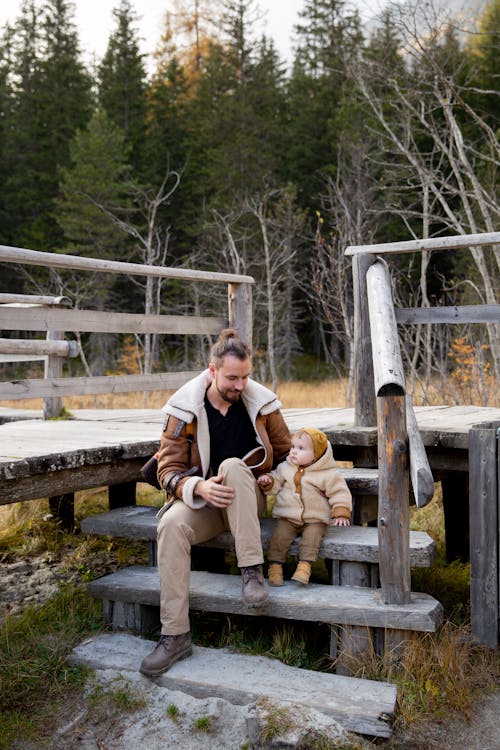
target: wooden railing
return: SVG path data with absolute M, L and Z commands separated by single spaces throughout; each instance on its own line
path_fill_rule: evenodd
M 251 344 L 252 334 L 252 286 L 255 280 L 250 276 L 185 269 L 143 265 L 37 251 L 0 245 L 0 263 L 4 262 L 80 271 L 117 274 L 175 280 L 206 282 L 212 284 L 226 284 L 228 289 L 228 312 L 218 317 L 186 315 L 149 315 L 120 312 L 71 309 L 56 303 L 54 297 L 4 294 L 0 301 L 0 329 L 15 331 L 45 331 L 49 340 L 0 339 L 0 354 L 15 356 L 15 351 L 31 358 L 44 355 L 49 357 L 44 378 L 0 382 L 0 400 L 41 398 L 52 400 L 71 395 L 117 393 L 176 389 L 194 375 L 194 372 L 171 372 L 137 375 L 78 377 L 62 377 L 63 357 L 76 355 L 75 342 L 63 342 L 64 332 L 199 335 L 217 335 L 225 325 L 235 326 L 244 340 Z M 45 407 L 46 415 L 54 416 L 58 409 Z
M 376 423 L 378 427 L 379 504 L 378 521 L 381 588 L 385 603 L 403 604 L 410 600 L 409 540 L 409 477 L 417 505 L 424 506 L 433 496 L 433 477 L 418 429 L 412 405 L 407 395 L 397 328 L 397 323 L 483 322 L 489 324 L 500 324 L 500 305 L 404 309 L 394 309 L 388 266 L 380 255 L 470 247 L 493 247 L 500 244 L 500 233 L 481 234 L 352 247 L 348 247 L 345 254 L 353 257 L 353 267 L 356 341 L 355 346 L 355 421 L 360 426 L 370 426 Z M 494 481 L 497 463 L 493 462 L 488 485 L 496 485 L 490 492 L 493 498 L 489 514 L 498 497 L 498 478 Z M 480 569 L 484 566 L 484 552 L 471 549 L 471 566 Z M 476 592 L 490 585 L 487 579 L 479 584 L 471 578 L 471 591 Z M 498 597 L 496 607 L 495 637 L 490 637 L 491 643 L 498 637 Z M 496 587 L 500 576 L 498 560 L 491 566 L 497 570 Z M 498 535 L 498 509 L 494 528 Z M 477 473 L 477 466 L 471 472 L 474 478 Z M 471 532 L 481 525 L 477 522 Z M 482 595 L 474 594 L 479 601 Z

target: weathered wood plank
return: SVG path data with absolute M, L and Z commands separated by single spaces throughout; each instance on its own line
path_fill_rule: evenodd
M 410 476 L 415 500 L 417 507 L 421 508 L 428 504 L 432 498 L 434 493 L 434 480 L 421 435 L 419 431 L 416 418 L 411 400 L 407 395 L 406 400 L 406 417 L 409 447 Z
M 99 259 L 55 253 L 41 252 L 22 248 L 0 245 L 0 262 L 8 262 L 47 267 L 90 271 L 150 277 L 177 279 L 192 281 L 201 281 L 231 283 L 244 283 L 251 284 L 255 283 L 253 277 L 249 276 L 219 272 L 202 271 L 182 268 L 176 268 L 115 261 Z
M 0 328 L 8 330 L 39 331 L 47 331 L 51 330 L 110 333 L 150 333 L 183 335 L 188 334 L 218 334 L 227 321 L 221 317 L 210 317 L 179 315 L 152 315 L 73 309 L 69 310 L 41 307 L 23 308 L 0 306 Z
M 82 519 L 81 529 L 83 533 L 130 538 L 136 540 L 156 541 L 157 531 L 157 507 L 145 506 L 136 506 L 125 508 L 118 508 L 110 512 L 93 515 Z M 378 530 L 374 527 L 349 526 L 351 527 L 329 527 L 320 549 L 320 557 L 327 559 L 364 562 L 372 564 L 379 563 Z M 412 567 L 429 567 L 435 558 L 436 552 L 436 544 L 426 532 L 411 531 L 409 536 L 410 552 L 410 562 Z M 234 550 L 234 541 L 230 533 L 226 532 L 200 546 L 230 550 Z M 263 547 L 266 551 L 274 524 L 274 520 L 265 518 L 261 523 Z M 291 555 L 297 554 L 299 545 L 295 541 L 290 550 Z
M 350 246 L 345 250 L 345 255 L 350 256 L 360 255 L 371 253 L 378 255 L 419 252 L 425 250 L 439 251 L 462 248 L 485 246 L 500 244 L 500 232 L 493 232 L 489 233 L 482 233 L 450 236 L 385 243 L 371 244 L 373 245 Z
M 425 632 L 435 632 L 442 622 L 443 612 L 441 604 L 426 594 L 412 593 L 410 601 L 403 605 L 382 604 L 380 590 L 368 588 L 314 584 L 303 586 L 288 581 L 283 587 L 273 589 L 267 604 L 263 608 L 249 609 L 241 599 L 241 577 L 200 571 L 191 571 L 190 592 L 190 607 L 194 610 L 223 612 L 260 616 L 265 615 L 279 618 L 371 627 L 391 628 Z M 159 607 L 159 578 L 157 569 L 144 566 L 132 566 L 88 583 L 88 591 L 91 596 L 114 601 L 132 601 Z
M 478 426 L 470 431 L 470 496 L 476 500 L 470 510 L 470 544 L 471 626 L 472 632 L 479 642 L 493 648 L 497 648 L 499 643 L 499 537 L 498 438 L 497 431 L 500 427 L 500 422 L 487 426 Z
M 118 393 L 149 391 L 172 390 L 178 388 L 197 373 L 191 372 L 173 372 L 144 375 L 105 376 L 85 377 L 51 377 L 44 379 L 31 379 L 0 382 L 0 399 L 13 400 L 54 396 L 87 395 L 91 394 Z
M 395 314 L 396 320 L 398 324 L 457 324 L 500 322 L 500 305 L 471 305 L 467 306 L 413 308 L 395 308 Z
M 144 462 L 142 458 L 116 462 L 110 460 L 103 464 L 89 464 L 69 469 L 61 469 L 54 472 L 37 474 L 13 480 L 0 480 L 0 505 L 31 500 L 69 493 L 97 487 L 103 487 L 124 482 L 136 481 L 140 473 L 140 469 Z

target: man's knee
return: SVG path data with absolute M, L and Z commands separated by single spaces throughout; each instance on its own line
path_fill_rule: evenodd
M 244 461 L 238 458 L 230 457 L 221 462 L 219 466 L 219 472 L 223 477 L 224 482 L 236 488 L 239 486 L 240 482 L 246 483 L 250 480 L 255 483 L 255 479 L 253 473 Z
M 157 537 L 159 542 L 164 538 L 171 538 L 175 535 L 182 535 L 192 544 L 193 531 L 187 516 L 189 510 L 182 501 L 176 501 L 163 515 L 159 521 L 157 529 Z

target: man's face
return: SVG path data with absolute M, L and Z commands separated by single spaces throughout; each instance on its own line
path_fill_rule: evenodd
M 226 402 L 231 404 L 238 401 L 247 383 L 250 374 L 251 366 L 251 362 L 249 358 L 242 360 L 232 355 L 228 354 L 223 357 L 220 367 L 216 367 L 213 363 L 210 363 L 209 369 L 213 379 L 213 383 L 220 397 Z

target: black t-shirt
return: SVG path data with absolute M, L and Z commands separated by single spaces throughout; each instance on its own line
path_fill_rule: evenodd
M 208 421 L 210 437 L 210 467 L 214 475 L 218 473 L 218 467 L 223 460 L 230 457 L 242 458 L 251 450 L 258 446 L 255 431 L 242 399 L 230 405 L 225 416 L 213 407 L 205 394 L 205 405 Z

